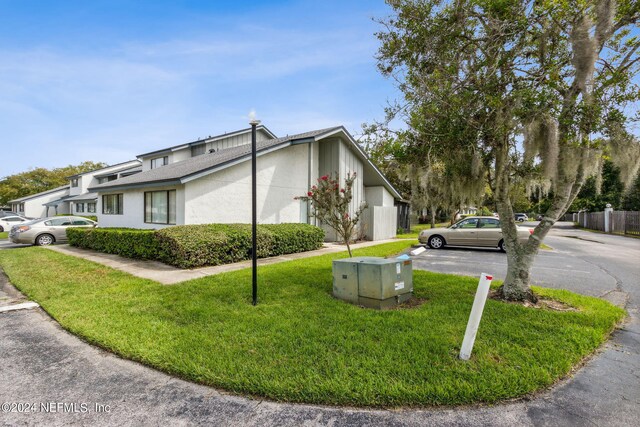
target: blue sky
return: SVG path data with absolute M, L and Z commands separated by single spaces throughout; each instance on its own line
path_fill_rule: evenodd
M 374 56 L 378 45 L 373 33 L 380 28 L 372 19 L 386 16 L 389 11 L 382 1 L 157 1 L 54 1 L 0 0 L 0 124 L 3 156 L 0 177 L 37 167 L 57 167 L 89 160 L 113 164 L 134 158 L 138 154 L 247 126 L 249 110 L 255 109 L 262 122 L 278 136 L 341 124 L 358 134 L 361 123 L 382 117 L 387 100 L 398 97 L 392 83 L 377 72 Z

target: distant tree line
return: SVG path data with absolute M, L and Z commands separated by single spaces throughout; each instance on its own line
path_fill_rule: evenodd
M 49 169 L 40 167 L 23 172 L 7 176 L 0 180 L 0 206 L 6 206 L 8 201 L 55 188 L 67 184 L 70 176 L 102 168 L 108 165 L 101 162 L 84 161 L 78 165 L 69 165 L 64 167 Z

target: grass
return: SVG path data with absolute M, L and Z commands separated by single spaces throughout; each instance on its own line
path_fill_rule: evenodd
M 7 239 L 8 237 L 8 232 L 0 232 L 0 239 Z
M 259 305 L 251 306 L 251 269 L 247 269 L 166 286 L 81 259 L 36 247 L 0 252 L 0 263 L 12 282 L 71 332 L 114 353 L 181 377 L 234 392 L 283 401 L 362 406 L 385 407 L 489 403 L 524 395 L 553 384 L 604 342 L 618 321 L 624 317 L 624 311 L 605 301 L 560 290 L 534 289 L 541 295 L 568 303 L 581 311 L 560 312 L 488 300 L 471 361 L 465 362 L 457 358 L 478 279 L 418 271 L 414 273 L 415 294 L 425 302 L 416 308 L 385 311 L 367 310 L 332 298 L 331 260 L 345 255 L 331 254 L 261 267 L 259 273 Z M 396 254 L 408 246 L 407 240 L 356 250 L 354 255 L 381 256 Z
M 417 239 L 421 231 L 426 229 L 430 229 L 430 224 L 415 224 L 414 226 L 413 224 L 409 233 L 397 234 L 396 238 L 403 239 Z M 436 228 L 446 227 L 450 225 L 448 222 L 446 223 L 440 223 L 436 224 Z

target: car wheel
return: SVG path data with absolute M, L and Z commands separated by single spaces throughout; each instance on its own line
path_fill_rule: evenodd
M 506 244 L 504 240 L 500 240 L 498 247 L 502 252 L 506 252 Z
M 445 244 L 444 239 L 440 236 L 436 235 L 429 237 L 428 243 L 429 247 L 433 249 L 438 249 L 443 248 Z
M 41 246 L 45 246 L 53 244 L 55 240 L 54 239 L 52 235 L 48 234 L 43 234 L 39 236 L 38 236 L 36 240 L 36 245 Z
M 1 225 L 0 228 L 0 232 L 4 232 L 4 229 Z

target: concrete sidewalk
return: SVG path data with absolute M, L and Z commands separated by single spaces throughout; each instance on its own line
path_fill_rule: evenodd
M 74 247 L 69 245 L 53 245 L 45 248 L 67 255 L 74 256 L 98 263 L 133 275 L 142 278 L 153 280 L 163 284 L 173 284 L 226 272 L 238 270 L 251 267 L 251 260 L 230 264 L 192 269 L 182 269 L 174 267 L 155 261 L 135 260 L 111 254 L 107 254 L 96 251 Z M 347 252 L 344 245 L 331 243 L 318 250 L 291 254 L 275 257 L 259 259 L 257 264 L 260 266 L 322 255 L 330 253 Z M 414 240 L 412 239 L 390 239 L 359 243 L 351 245 L 352 250 L 402 240 Z

